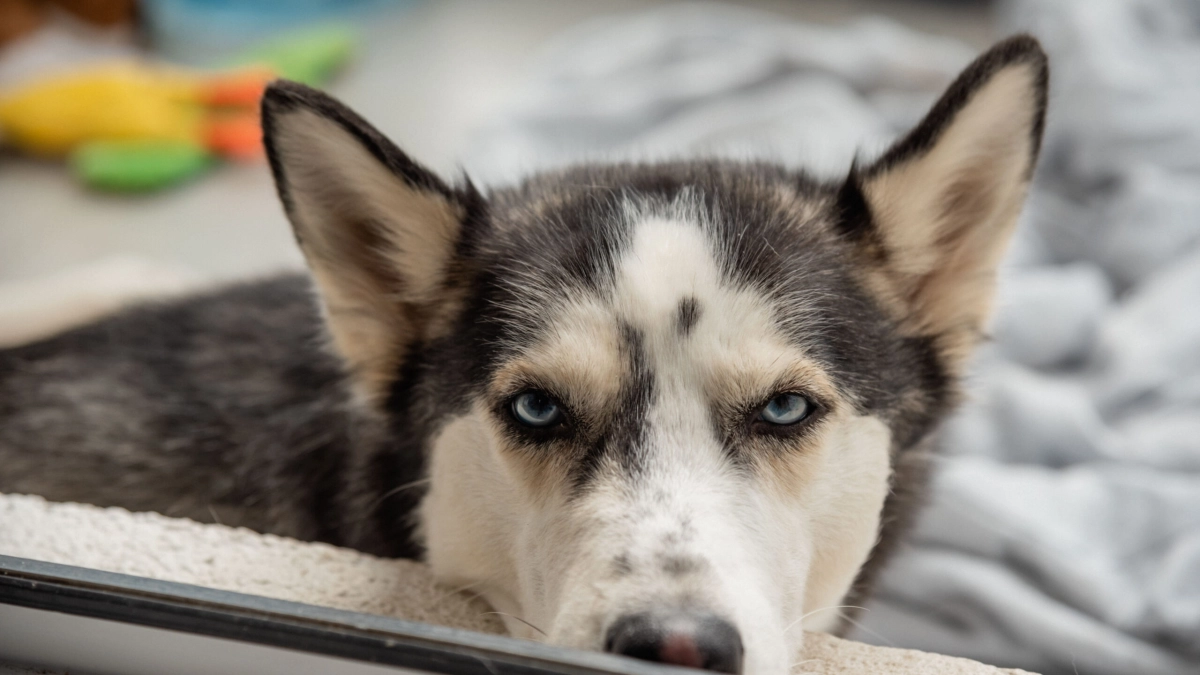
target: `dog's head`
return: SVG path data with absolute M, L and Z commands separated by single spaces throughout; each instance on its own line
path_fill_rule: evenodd
M 272 85 L 264 101 L 264 133 L 280 193 L 313 273 L 332 339 L 364 401 L 390 419 L 399 438 L 425 451 L 431 482 L 417 512 L 429 562 L 446 583 L 475 588 L 508 616 L 512 632 L 561 644 L 731 672 L 784 673 L 805 629 L 828 629 L 881 534 L 894 470 L 947 412 L 964 360 L 982 332 L 999 260 L 1018 214 L 1040 144 L 1047 85 L 1046 58 L 1033 38 L 1019 37 L 1001 43 L 968 67 L 920 124 L 872 164 L 854 167 L 845 181 L 828 185 L 776 166 L 721 161 L 589 166 L 548 174 L 485 196 L 467 183 L 454 188 L 418 165 L 353 113 L 318 92 L 288 82 Z

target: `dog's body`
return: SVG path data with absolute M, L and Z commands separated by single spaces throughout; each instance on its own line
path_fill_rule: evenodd
M 174 303 L 141 307 L 33 345 L 0 353 L 0 490 L 212 520 L 394 556 L 424 556 L 446 584 L 473 588 L 509 616 L 514 634 L 728 672 L 784 673 L 805 629 L 833 629 L 841 607 L 861 595 L 907 520 L 925 481 L 925 445 L 955 399 L 955 381 L 984 324 L 997 263 L 1017 215 L 1040 142 L 1046 85 L 1046 59 L 1032 39 L 1015 37 L 972 64 L 920 126 L 874 163 L 833 186 L 769 165 L 717 161 L 578 167 L 483 196 L 468 184 L 452 188 L 417 165 L 337 102 L 295 85 L 275 85 L 264 100 L 264 130 L 280 193 L 314 275 L 264 281 Z

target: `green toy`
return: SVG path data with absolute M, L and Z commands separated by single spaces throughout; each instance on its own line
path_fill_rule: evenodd
M 202 146 L 186 141 L 156 140 L 95 141 L 82 145 L 70 157 L 74 173 L 87 185 L 100 189 L 117 192 L 142 192 L 182 182 L 200 175 L 216 164 L 217 157 Z
M 187 71 L 160 65 L 137 63 L 103 64 L 43 78 L 0 94 L 0 134 L 8 144 L 32 155 L 67 158 L 77 177 L 89 187 L 120 192 L 148 191 L 173 186 L 205 172 L 221 160 L 255 160 L 263 156 L 257 104 L 267 83 L 278 76 L 322 87 L 351 56 L 357 40 L 353 29 L 339 25 L 323 25 L 286 33 L 262 43 L 242 55 L 225 71 Z

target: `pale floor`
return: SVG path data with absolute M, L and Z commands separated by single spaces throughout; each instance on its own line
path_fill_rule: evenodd
M 263 165 L 227 166 L 184 188 L 153 196 L 125 197 L 89 193 L 72 181 L 61 166 L 0 154 L 0 281 L 30 278 L 122 253 L 193 271 L 206 280 L 239 278 L 299 265 L 300 260 Z M 435 169 L 452 172 L 472 128 L 494 113 L 518 84 L 543 43 L 561 29 L 593 17 L 631 11 L 657 3 L 629 0 L 584 3 L 537 0 L 498 3 L 457 0 L 419 4 L 376 24 L 361 58 L 330 88 L 412 154 Z M 825 0 L 802 2 L 760 0 L 748 3 L 792 18 L 833 23 L 862 12 L 881 12 L 922 30 L 952 35 L 983 47 L 991 38 L 986 10 L 970 3 L 898 2 L 882 0 Z

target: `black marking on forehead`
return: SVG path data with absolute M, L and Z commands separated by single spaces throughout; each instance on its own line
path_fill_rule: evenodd
M 683 576 L 701 571 L 706 567 L 706 562 L 701 559 L 683 555 L 671 554 L 667 554 L 660 557 L 659 561 L 662 569 L 666 573 L 673 576 Z
M 618 578 L 627 576 L 633 572 L 633 566 L 630 557 L 628 553 L 622 553 L 613 559 L 612 568 L 613 576 Z
M 507 356 L 504 346 L 528 343 L 537 339 L 553 318 L 553 310 L 531 315 L 521 308 L 552 307 L 564 299 L 584 293 L 605 294 L 615 279 L 617 263 L 630 244 L 639 219 L 629 217 L 631 204 L 648 215 L 673 212 L 671 206 L 686 203 L 701 217 L 728 210 L 730 221 L 758 244 L 727 268 L 733 269 L 761 255 L 763 237 L 754 235 L 766 221 L 796 220 L 781 212 L 776 196 L 781 189 L 796 195 L 799 201 L 825 199 L 823 187 L 811 179 L 771 164 L 718 161 L 692 161 L 655 164 L 584 165 L 535 177 L 514 188 L 489 194 L 490 227 L 478 238 L 476 267 L 478 280 L 471 317 L 478 320 L 476 350 L 487 362 L 477 374 L 483 376 Z
M 625 323 L 621 327 L 622 350 L 628 365 L 628 373 L 620 389 L 617 403 L 601 433 L 586 451 L 575 477 L 575 488 L 582 491 L 594 478 L 604 460 L 615 461 L 627 475 L 637 475 L 641 469 L 643 446 L 647 435 L 648 413 L 655 394 L 655 384 L 653 375 L 649 370 L 641 332 Z
M 676 315 L 676 327 L 679 334 L 684 337 L 688 336 L 698 321 L 700 312 L 700 308 L 698 300 L 694 297 L 689 296 L 681 300 L 678 305 Z
M 664 534 L 662 538 L 662 543 L 667 546 L 673 547 L 678 546 L 685 541 L 685 535 L 681 532 L 671 531 Z

